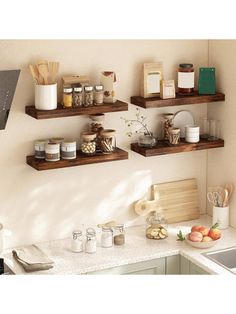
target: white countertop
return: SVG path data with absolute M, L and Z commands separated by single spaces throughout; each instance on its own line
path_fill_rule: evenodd
M 232 275 L 231 272 L 205 257 L 201 253 L 229 247 L 236 246 L 236 229 L 230 228 L 222 231 L 222 239 L 213 248 L 201 250 L 190 246 L 185 242 L 176 241 L 176 235 L 180 229 L 186 234 L 190 231 L 191 226 L 198 224 L 211 226 L 212 220 L 210 216 L 204 215 L 198 220 L 188 221 L 169 225 L 168 230 L 168 238 L 161 240 L 150 240 L 145 237 L 145 226 L 141 226 L 129 227 L 125 229 L 126 233 L 126 241 L 125 245 L 121 247 L 117 246 L 110 248 L 101 248 L 98 240 L 97 252 L 93 254 L 84 253 L 72 253 L 70 250 L 70 239 L 58 240 L 36 244 L 56 263 L 51 270 L 26 273 L 22 268 L 12 257 L 10 249 L 4 253 L 5 263 L 12 269 L 15 274 L 43 274 L 47 275 L 52 274 L 59 275 L 82 274 L 114 267 L 173 255 L 180 254 L 199 266 L 203 269 L 212 274 L 225 274 Z

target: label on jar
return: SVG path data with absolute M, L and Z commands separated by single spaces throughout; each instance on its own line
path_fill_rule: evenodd
M 178 88 L 194 88 L 194 72 L 187 72 L 189 73 L 182 72 L 178 72 Z

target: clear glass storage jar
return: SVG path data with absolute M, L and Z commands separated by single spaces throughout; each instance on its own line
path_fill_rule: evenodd
M 194 71 L 193 64 L 189 63 L 181 63 L 183 64 L 179 64 L 178 75 L 178 93 L 182 95 L 190 95 L 194 93 Z
M 45 159 L 45 146 L 48 142 L 48 140 L 38 140 L 34 142 L 35 150 L 35 158 L 40 159 Z
M 66 108 L 72 108 L 73 104 L 73 95 L 72 91 L 73 91 L 72 87 L 64 87 L 63 90 L 63 107 Z
M 86 231 L 86 235 L 85 252 L 88 253 L 95 253 L 96 251 L 96 247 L 97 243 L 96 234 L 95 230 L 92 228 L 87 228 Z
M 80 230 L 76 230 L 72 232 L 71 248 L 72 252 L 74 252 L 78 253 L 83 251 L 83 240 L 82 231 Z
M 125 243 L 125 238 L 124 225 L 122 224 L 118 224 L 120 225 L 116 225 L 114 229 L 114 245 L 124 245 Z
M 103 104 L 104 96 L 104 90 L 103 85 L 95 85 L 94 90 L 94 104 L 97 105 Z
M 154 211 L 150 213 L 146 220 L 146 237 L 149 239 L 154 239 L 158 240 L 160 239 L 164 239 L 168 236 L 167 227 L 167 223 L 165 219 L 164 215 L 156 211 Z
M 83 105 L 83 87 L 81 86 L 75 86 L 73 89 L 73 107 L 82 107 Z
M 60 144 L 56 143 L 49 143 L 45 145 L 45 160 L 48 161 L 59 161 L 60 159 Z
M 145 133 L 141 135 L 140 135 L 138 139 L 138 146 L 143 147 L 153 147 L 155 146 L 157 141 L 155 137 L 154 137 L 152 133 Z
M 105 248 L 108 248 L 113 246 L 113 233 L 112 228 L 108 227 L 102 227 L 101 242 L 101 246 Z
M 89 85 L 88 85 L 84 87 L 84 105 L 85 107 L 92 106 L 93 104 L 93 86 Z
M 61 145 L 61 158 L 66 160 L 75 159 L 76 157 L 76 141 L 64 141 Z
M 104 154 L 108 154 L 113 152 L 115 150 L 116 146 L 116 139 L 115 135 L 116 131 L 112 129 L 105 129 L 101 131 L 101 137 L 100 141 L 101 149 Z
M 82 153 L 86 154 L 87 155 L 94 155 L 96 152 L 96 142 L 95 140 L 97 135 L 96 133 L 88 132 L 83 132 L 81 138 L 82 138 L 81 149 Z

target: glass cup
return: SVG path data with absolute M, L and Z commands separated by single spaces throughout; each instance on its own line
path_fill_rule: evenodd
M 203 139 L 208 139 L 210 135 L 209 134 L 209 120 L 205 117 L 204 117 L 200 119 L 200 137 Z
M 209 120 L 209 136 L 208 140 L 211 141 L 218 140 L 220 136 L 220 122 L 219 120 L 215 120 L 211 119 L 213 120 Z

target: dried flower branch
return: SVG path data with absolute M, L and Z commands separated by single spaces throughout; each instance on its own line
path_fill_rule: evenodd
M 135 115 L 136 117 L 136 119 L 127 119 L 123 117 L 121 117 L 122 121 L 123 119 L 127 128 L 127 132 L 126 135 L 130 137 L 135 133 L 136 134 L 143 133 L 149 135 L 151 135 L 151 132 L 148 130 L 147 125 L 145 122 L 146 118 L 147 117 L 142 116 L 139 108 L 136 108 L 136 112 L 137 111 Z M 134 125 L 140 125 L 140 129 L 133 132 L 132 127 L 136 126 Z

